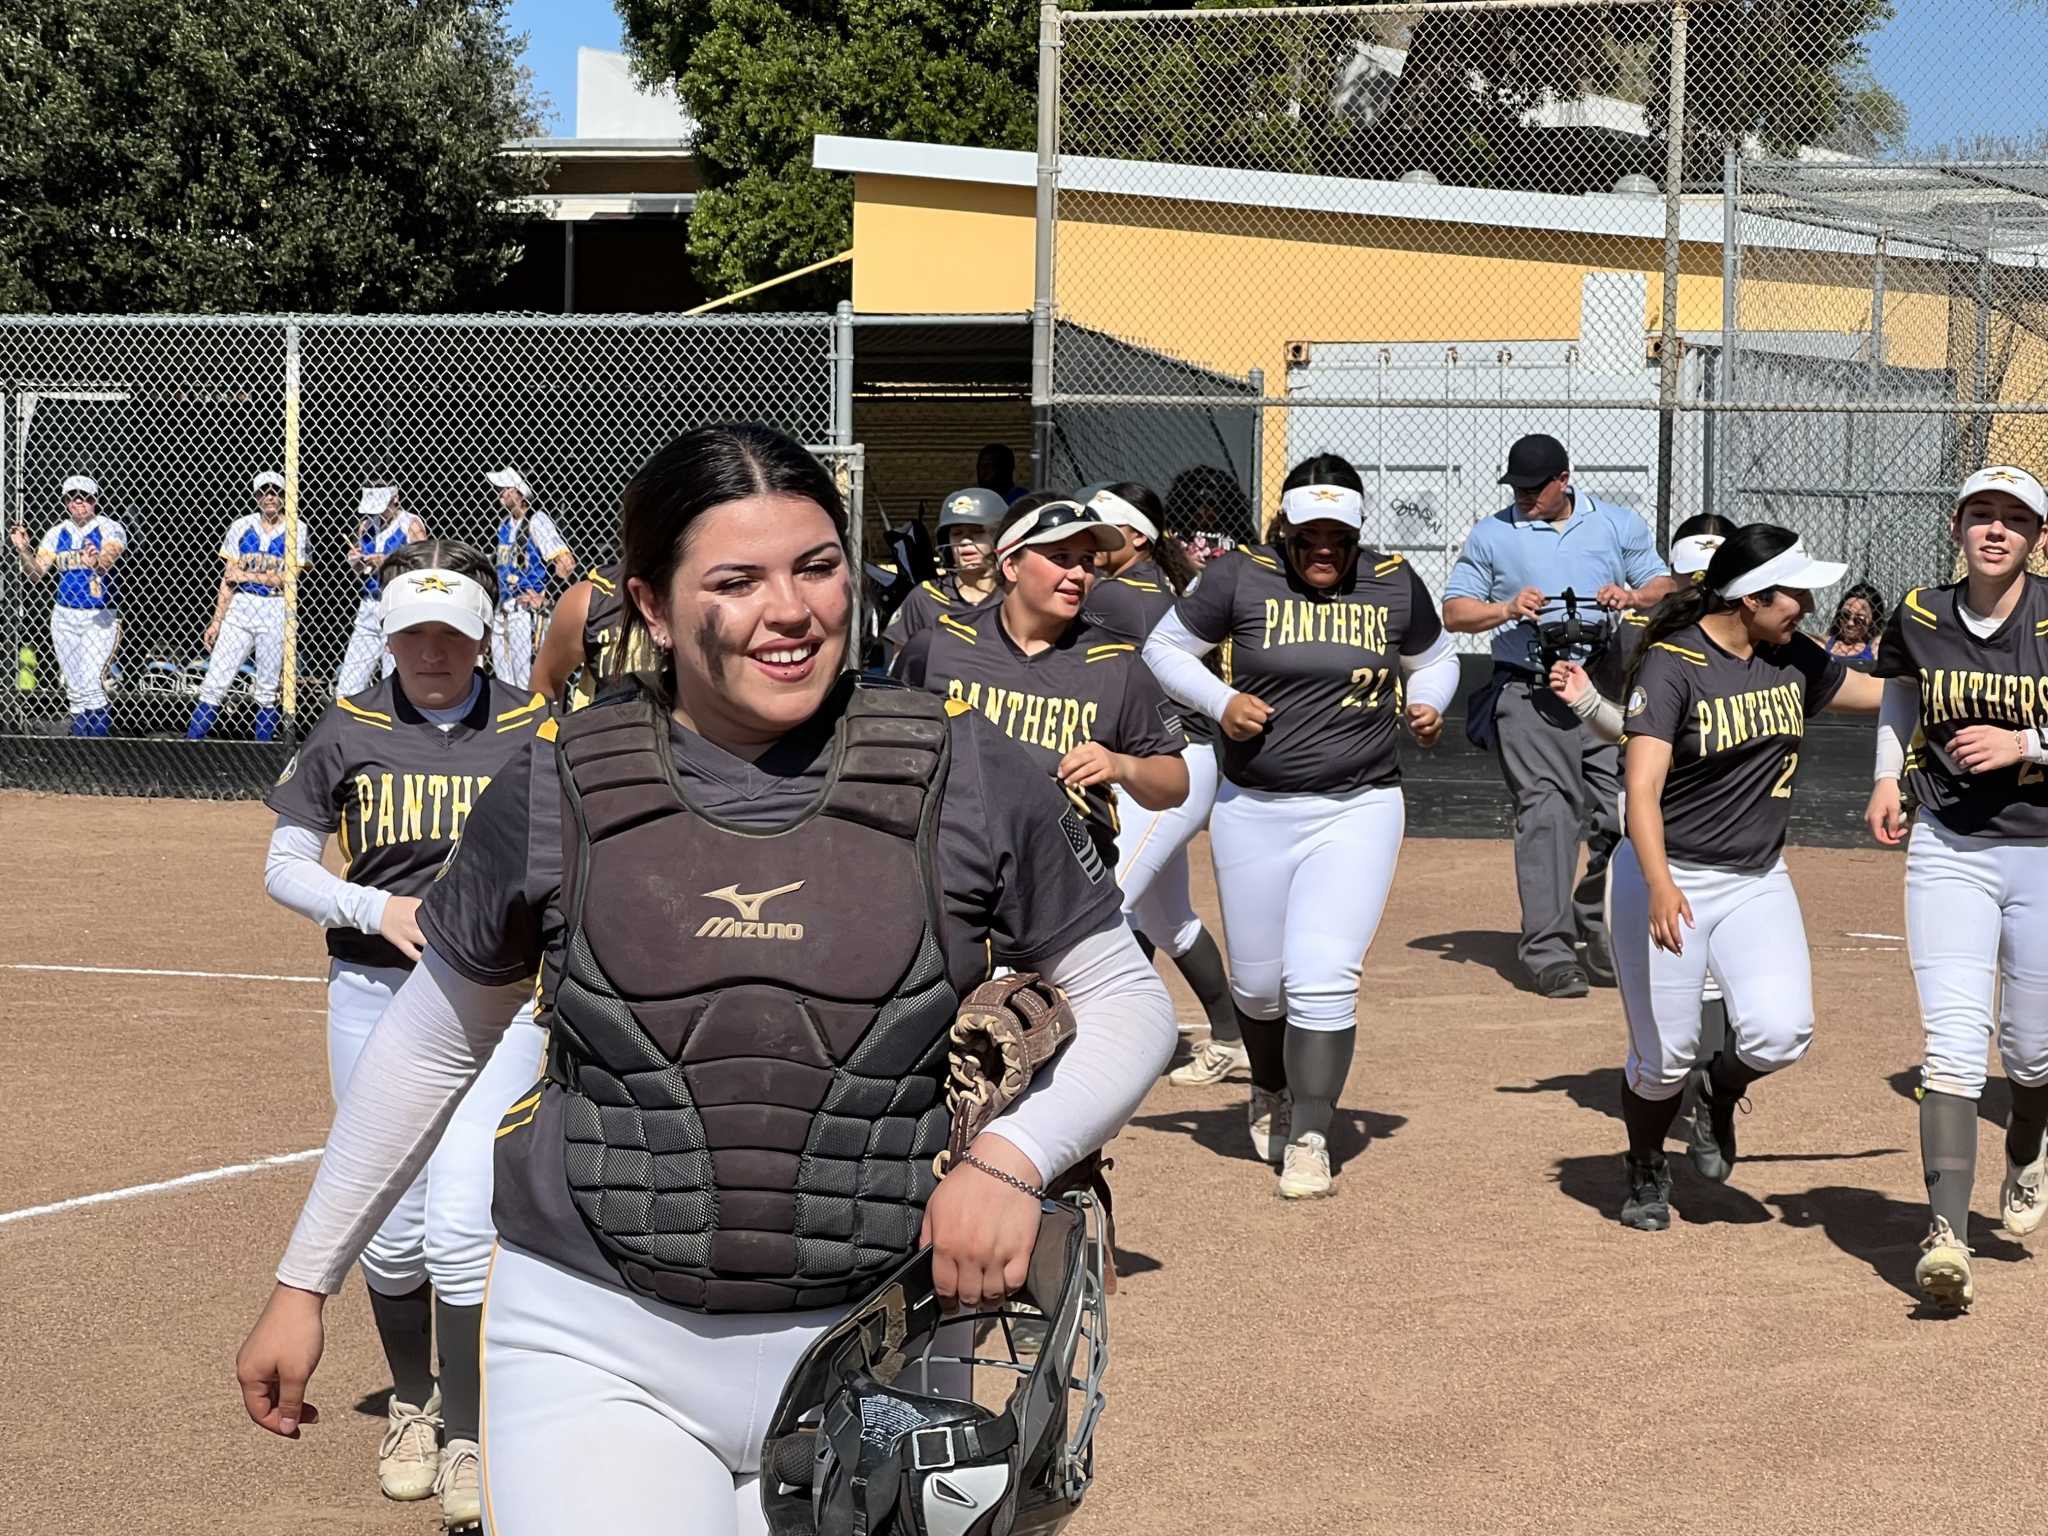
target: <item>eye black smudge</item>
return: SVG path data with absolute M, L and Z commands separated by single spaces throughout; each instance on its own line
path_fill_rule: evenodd
M 696 632 L 696 643 L 709 679 L 716 687 L 724 688 L 728 661 L 741 654 L 741 648 L 727 639 L 722 623 L 724 610 L 722 604 L 706 604 Z

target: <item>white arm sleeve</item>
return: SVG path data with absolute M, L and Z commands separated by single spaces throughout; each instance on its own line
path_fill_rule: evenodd
M 1574 711 L 1596 737 L 1605 742 L 1619 743 L 1625 733 L 1625 723 L 1620 707 L 1589 686 L 1571 706 Z
M 1886 678 L 1882 695 L 1876 737 L 1874 780 L 1899 779 L 1905 764 L 1906 745 L 1917 731 L 1920 711 L 1921 693 L 1918 682 L 1907 677 Z
M 1197 708 L 1218 721 L 1238 691 L 1209 672 L 1200 660 L 1217 644 L 1199 638 L 1186 628 L 1175 610 L 1169 610 L 1150 631 L 1143 648 L 1143 658 L 1165 691 L 1180 702 Z
M 1399 658 L 1404 678 L 1405 696 L 1408 703 L 1426 705 L 1441 714 L 1446 712 L 1455 698 L 1460 679 L 1460 664 L 1450 635 L 1447 631 L 1440 634 L 1436 642 L 1424 653 Z
M 317 1175 L 276 1276 L 281 1283 L 326 1295 L 338 1292 L 363 1248 L 427 1161 L 462 1096 L 486 1062 L 508 1023 L 532 994 L 529 980 L 498 987 L 481 987 L 458 974 L 430 948 L 380 1018 L 357 1061 L 333 1123 Z
M 1017 1147 L 1041 1173 L 1041 1183 L 1056 1177 L 1088 1153 L 1101 1148 L 1120 1131 L 1172 1056 L 1177 1032 L 1172 1004 L 1157 972 L 1144 957 L 1127 925 L 1120 924 L 1079 942 L 1056 958 L 1030 967 L 1065 991 L 1077 1022 L 1076 1036 L 989 1129 Z
M 325 836 L 281 817 L 276 823 L 269 846 L 264 875 L 265 892 L 279 904 L 325 928 L 350 927 L 372 935 L 378 933 L 390 893 L 371 887 L 348 883 L 321 863 Z

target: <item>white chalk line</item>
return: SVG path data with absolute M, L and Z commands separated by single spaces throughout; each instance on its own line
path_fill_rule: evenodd
M 28 963 L 0 964 L 0 969 L 29 972 L 139 976 L 311 984 L 326 984 L 328 977 L 219 972 L 210 971 Z
M 147 1195 L 239 1177 L 248 1174 L 306 1162 L 320 1157 L 324 1149 L 318 1147 L 244 1163 L 232 1165 L 125 1188 L 88 1194 L 51 1203 L 0 1213 L 0 1226 L 77 1208 L 128 1200 Z

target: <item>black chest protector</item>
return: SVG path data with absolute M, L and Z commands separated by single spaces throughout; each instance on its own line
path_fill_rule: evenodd
M 950 744 L 943 702 L 918 690 L 856 688 L 836 726 L 831 770 L 818 801 L 789 825 L 769 832 L 736 830 L 692 808 L 678 787 L 666 714 L 644 685 L 564 719 L 557 742 L 564 797 L 564 950 L 554 992 L 549 1075 L 563 1087 L 566 1179 L 579 1213 L 630 1289 L 703 1311 L 787 1311 L 832 1306 L 862 1295 L 914 1249 L 951 1120 L 943 1097 L 948 1031 L 959 1003 L 942 956 L 934 849 Z

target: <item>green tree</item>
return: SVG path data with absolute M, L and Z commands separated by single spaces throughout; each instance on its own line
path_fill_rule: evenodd
M 813 134 L 825 133 L 1028 150 L 1035 138 L 1037 7 L 1025 0 L 618 0 L 637 67 L 649 80 L 671 80 L 696 126 L 695 148 L 706 183 L 691 218 L 691 246 L 699 281 L 713 293 L 729 293 L 836 254 L 851 245 L 850 179 L 811 168 Z M 844 267 L 774 289 L 761 303 L 774 307 L 812 307 L 846 294 Z
M 0 308 L 68 312 L 307 310 L 329 312 L 448 310 L 477 302 L 499 281 L 520 250 L 506 202 L 539 191 L 546 165 L 501 152 L 505 140 L 537 132 L 531 82 L 504 21 L 505 0 L 0 0 Z

